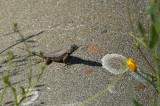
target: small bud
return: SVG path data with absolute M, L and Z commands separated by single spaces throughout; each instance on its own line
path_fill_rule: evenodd
M 137 68 L 135 60 L 132 58 L 128 58 L 130 59 L 127 59 L 126 65 L 127 65 L 129 69 L 133 72 L 137 72 Z

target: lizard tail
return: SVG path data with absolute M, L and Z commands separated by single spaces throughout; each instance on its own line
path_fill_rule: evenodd
M 30 53 L 34 56 L 39 56 L 40 58 L 40 55 L 36 52 L 32 51 L 19 47 L 18 48 L 25 51 L 26 51 Z

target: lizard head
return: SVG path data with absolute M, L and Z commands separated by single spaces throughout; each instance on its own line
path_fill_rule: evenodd
M 73 44 L 71 45 L 70 46 L 70 53 L 72 53 L 79 48 L 77 45 Z

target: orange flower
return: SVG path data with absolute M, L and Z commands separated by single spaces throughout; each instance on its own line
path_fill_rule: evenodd
M 129 69 L 133 72 L 137 72 L 137 68 L 135 60 L 133 58 L 129 58 L 129 60 L 128 58 L 126 63 Z

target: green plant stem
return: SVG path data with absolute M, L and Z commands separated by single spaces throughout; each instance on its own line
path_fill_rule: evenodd
M 156 89 L 157 93 L 158 91 L 156 88 L 157 88 L 155 84 L 151 82 L 146 78 L 138 72 L 136 73 L 139 75 L 148 82 Z
M 156 73 L 156 71 L 152 66 L 146 57 L 143 53 L 141 49 L 139 48 L 141 47 L 137 48 L 141 55 L 149 66 L 153 72 L 154 76 Z
M 29 76 L 28 81 L 28 86 L 27 91 L 31 88 L 32 76 L 32 67 L 33 63 L 32 65 L 33 61 L 32 63 L 31 53 L 28 45 L 25 39 L 24 38 L 23 34 L 21 34 L 19 28 L 18 30 L 17 24 L 14 28 L 16 29 L 14 31 L 19 34 L 20 37 L 25 46 L 27 53 L 28 51 L 29 63 L 29 71 L 28 78 Z M 16 106 L 20 105 L 23 101 L 24 100 L 25 100 L 27 96 L 25 95 L 24 94 L 22 98 L 21 98 L 19 102 L 18 101 L 18 100 L 15 96 L 18 96 L 14 94 L 14 100 L 15 98 L 16 104 L 15 102 L 16 105 L 14 106 Z
M 78 104 L 78 106 L 82 106 L 92 101 L 96 98 L 103 94 L 112 86 L 113 86 L 122 78 L 123 74 L 122 72 L 116 79 L 114 79 L 112 83 L 104 89 L 98 92 L 98 93 L 91 97 L 83 101 L 82 103 Z
M 5 86 L 3 91 L 2 92 L 0 99 L 0 103 L 4 104 L 3 103 L 3 98 L 7 90 L 7 86 Z
M 157 92 L 156 93 L 153 97 L 154 98 L 150 98 L 153 100 L 153 104 L 150 106 L 156 106 L 156 102 Z
M 46 69 L 42 69 L 39 71 L 41 71 L 36 81 L 35 86 L 38 84 L 40 79 L 44 73 L 44 70 Z
M 160 106 L 160 94 L 159 92 L 157 100 L 158 102 L 158 106 Z
M 159 84 L 160 82 L 160 65 L 158 61 L 156 60 L 154 60 L 155 64 L 155 67 L 157 71 L 157 77 Z
M 15 101 L 14 106 L 18 106 L 18 101 L 16 89 L 13 87 L 11 87 L 12 93 L 13 91 L 14 99 Z
M 158 104 L 157 102 L 158 106 L 160 106 L 160 64 L 158 60 L 157 61 L 158 54 L 157 49 L 157 45 L 154 50 L 152 52 L 152 57 L 154 60 L 155 67 L 157 71 L 157 79 L 158 79 L 157 83 L 157 87 L 158 93 L 157 100 Z
M 20 105 L 23 101 L 24 100 L 26 99 L 26 96 L 23 96 L 19 102 L 18 105 Z
M 28 85 L 28 89 L 31 88 L 32 74 L 32 64 L 33 66 L 32 62 L 31 53 L 29 49 L 29 47 L 27 43 L 24 39 L 23 33 L 22 35 L 18 29 L 18 32 L 17 32 L 22 40 L 24 41 L 24 44 L 28 53 L 29 57 L 29 65 L 30 63 L 29 70 L 29 76 L 28 74 L 29 78 Z
M 22 97 L 18 103 L 19 106 L 23 101 L 24 100 L 28 97 L 26 95 Z
M 160 82 L 160 64 L 158 60 L 157 61 L 158 53 L 158 48 L 157 50 L 158 46 L 157 46 L 150 52 L 152 53 L 152 57 L 154 61 L 156 71 L 158 80 L 159 84 Z

